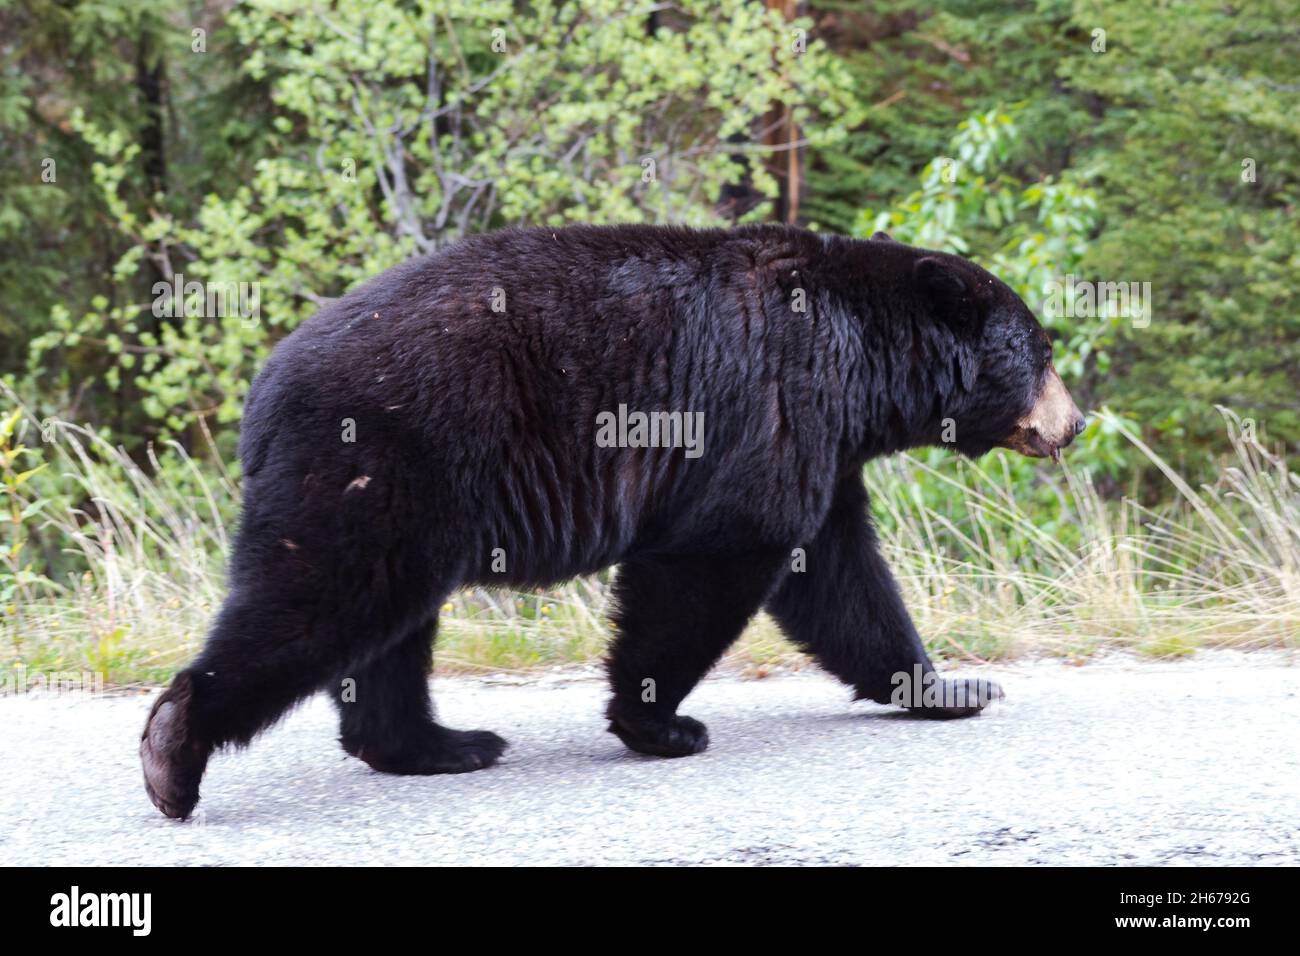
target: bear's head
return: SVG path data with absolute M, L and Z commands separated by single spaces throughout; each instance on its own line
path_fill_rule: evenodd
M 1026 304 L 1011 288 L 984 269 L 958 256 L 913 248 L 910 265 L 914 288 L 919 289 L 935 324 L 951 334 L 956 358 L 954 376 L 940 403 L 940 411 L 955 433 L 943 438 L 965 455 L 979 456 L 996 447 L 1012 449 L 1030 457 L 1050 457 L 1059 461 L 1060 451 L 1082 433 L 1087 424 L 1054 367 L 1051 340 Z

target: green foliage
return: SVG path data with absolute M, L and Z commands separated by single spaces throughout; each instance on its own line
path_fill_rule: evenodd
M 1075 29 L 1069 24 L 1071 0 L 1035 0 L 1031 3 L 988 0 L 880 0 L 867 4 L 851 0 L 815 3 L 818 32 L 843 60 L 866 107 L 865 120 L 840 146 L 810 149 L 808 218 L 841 233 L 852 229 L 863 206 L 885 206 L 911 189 L 918 171 L 935 156 L 943 155 L 951 132 L 963 119 L 1012 102 L 1021 104 L 1022 135 L 1013 171 L 1026 180 L 1067 167 L 1080 107 L 1059 86 L 1055 72 L 1075 41 Z
M 1268 529 L 1295 518 L 1292 497 L 1239 512 L 1218 500 L 1223 523 L 1187 532 L 1166 593 L 1150 568 L 1126 578 L 1132 547 L 1154 566 L 1165 540 L 1134 525 L 1115 548 L 1097 526 L 1139 513 L 1115 498 L 1192 502 L 1197 485 L 1228 482 L 1237 503 L 1295 483 L 1293 472 L 1221 466 L 1224 406 L 1271 450 L 1300 451 L 1300 316 L 1296 307 L 1300 92 L 1294 2 L 1063 0 L 824 0 L 789 24 L 756 0 L 584 0 L 374 0 L 252 0 L 212 5 L 0 0 L 0 390 L 27 418 L 0 417 L 0 629 L 15 625 L 20 608 L 43 607 L 42 640 L 19 655 L 36 668 L 76 659 L 99 670 L 153 673 L 190 650 L 220 591 L 218 569 L 238 495 L 225 470 L 248 382 L 274 342 L 322 304 L 390 265 L 472 233 L 515 224 L 621 221 L 715 223 L 720 189 L 743 184 L 775 197 L 762 130 L 788 107 L 806 144 L 805 215 L 812 226 L 863 235 L 883 227 L 898 239 L 969 255 L 1006 279 L 1038 311 L 1057 338 L 1057 363 L 1083 408 L 1098 412 L 1061 474 L 1011 456 L 971 465 L 935 450 L 888 472 L 907 500 L 875 496 L 894 560 L 912 569 L 915 604 L 957 602 L 980 567 L 995 567 L 955 617 L 932 620 L 929 630 L 983 655 L 1046 599 L 1078 616 L 1049 622 L 1075 648 L 1096 646 L 1087 627 L 1112 628 L 1107 602 L 1134 609 L 1129 628 L 1162 655 L 1193 645 L 1180 610 L 1220 600 L 1245 622 L 1259 600 L 1260 628 L 1282 627 L 1294 608 L 1294 550 L 1234 551 L 1230 520 Z M 567 622 L 565 635 L 590 650 L 604 633 L 581 587 L 511 607 L 460 597 L 448 635 L 466 667 L 566 657 L 565 647 L 538 650 L 548 607 Z M 1051 310 L 1049 287 L 1069 274 L 1083 282 L 1150 282 L 1154 303 L 1147 323 L 1104 309 L 1072 315 Z M 1261 579 L 1222 593 L 1215 548 Z M 1066 578 L 1101 554 L 1108 563 L 1065 599 L 1042 580 Z M 959 548 L 936 565 L 905 542 L 940 529 L 932 549 Z M 203 294 L 226 284 L 251 296 L 215 309 Z M 175 311 L 170 288 L 200 282 Z M 1147 625 L 1177 600 L 1165 631 Z M 761 201 L 746 218 L 768 218 L 773 204 Z
M 1110 398 L 1151 428 L 1181 442 L 1194 465 L 1222 431 L 1216 403 L 1257 420 L 1262 433 L 1296 451 L 1300 445 L 1300 321 L 1295 280 L 1300 260 L 1296 205 L 1300 197 L 1300 77 L 1294 2 L 1273 0 L 1231 5 L 1205 0 L 1150 4 L 1081 0 L 1073 8 L 1077 25 L 1106 30 L 1105 53 L 1083 47 L 1062 65 L 1062 77 L 1083 94 L 1106 105 L 1091 126 L 1080 131 L 1097 172 L 1103 226 L 1084 258 L 1083 269 L 1099 277 L 1150 281 L 1155 305 L 1149 327 L 1127 329 L 1117 344 L 1115 360 L 1124 373 L 1103 382 Z
M 813 150 L 809 210 L 842 230 L 856 224 L 851 209 L 888 207 L 913 216 L 968 212 L 958 234 L 972 254 L 990 264 L 1016 267 L 1005 246 L 1007 209 L 995 200 L 981 210 L 899 203 L 911 177 L 949 149 L 943 131 L 1012 101 L 1020 134 L 999 159 L 1003 174 L 1025 184 L 1087 184 L 1096 203 L 1080 249 L 1044 249 L 1046 270 L 1085 282 L 1150 282 L 1152 308 L 1142 322 L 1116 320 L 1080 340 L 1076 330 L 1066 328 L 1070 384 L 1085 401 L 1121 410 L 1151 435 L 1160 433 L 1179 442 L 1187 466 L 1206 471 L 1223 434 L 1215 404 L 1230 406 L 1293 454 L 1300 450 L 1300 329 L 1293 282 L 1300 259 L 1300 233 L 1294 228 L 1300 158 L 1300 74 L 1293 1 L 1236 4 L 1191 0 L 1132 3 L 1121 0 L 1038 0 L 1030 4 L 991 0 L 888 0 L 880 4 L 827 4 L 827 31 L 872 107 L 843 150 Z M 950 236 L 951 224 L 927 221 L 914 224 L 910 234 Z
M 139 144 L 77 112 L 71 122 L 99 157 L 93 169 L 102 204 L 130 245 L 114 267 L 114 282 L 128 287 L 147 261 L 159 266 L 163 297 L 176 274 L 209 284 L 256 284 L 260 315 L 195 310 L 159 321 L 137 301 L 101 302 L 84 311 L 55 307 L 50 330 L 32 341 L 32 361 L 38 367 L 52 350 L 92 345 L 113 360 L 103 379 L 110 390 L 135 389 L 143 410 L 175 434 L 210 416 L 220 425 L 237 422 L 247 386 L 269 343 L 334 295 L 415 253 L 428 252 L 466 233 L 509 224 L 620 221 L 717 222 L 713 206 L 722 187 L 747 175 L 768 195 L 776 188 L 762 168 L 763 151 L 728 143 L 728 136 L 748 130 L 777 104 L 791 105 L 804 136 L 826 143 L 842 135 L 841 119 L 855 119 L 847 78 L 818 42 L 796 56 L 787 22 L 748 0 L 682 3 L 676 28 L 649 29 L 648 13 L 614 0 L 572 4 L 452 3 L 340 2 L 325 15 L 304 0 L 250 0 L 231 13 L 228 26 L 244 56 L 243 71 L 268 87 L 274 113 L 249 182 L 175 211 L 129 202 L 122 186 L 139 159 Z
M 250 375 L 272 342 L 326 300 L 410 254 L 430 251 L 462 234 L 519 222 L 614 221 L 714 222 L 718 188 L 747 179 L 767 196 L 775 193 L 757 134 L 777 105 L 790 105 L 808 143 L 807 216 L 839 231 L 862 229 L 861 209 L 889 210 L 892 232 L 978 257 L 1040 304 L 1043 276 L 1152 283 L 1151 323 L 1047 318 L 1063 340 L 1063 371 L 1085 404 L 1109 406 L 1183 443 L 1190 466 L 1200 468 L 1219 431 L 1215 402 L 1255 419 L 1267 438 L 1300 448 L 1300 330 L 1291 287 L 1298 254 L 1294 215 L 1300 132 L 1293 29 L 1286 0 L 1235 6 L 1200 0 L 1145 5 L 1106 0 L 886 0 L 868 5 L 828 0 L 791 25 L 752 0 L 694 1 L 670 8 L 609 0 L 586 3 L 336 2 L 325 12 L 305 0 L 244 0 L 224 15 L 110 0 L 92 4 L 0 0 L 0 23 L 15 41 L 0 51 L 0 144 L 11 157 L 0 176 L 0 370 L 46 413 L 70 413 L 112 430 L 132 448 L 169 434 L 202 449 L 207 426 L 226 454 Z M 205 283 L 247 283 L 258 292 L 259 315 L 154 315 L 155 286 L 178 275 Z M 933 159 L 947 154 L 960 161 L 964 179 L 944 184 Z M 811 46 L 796 56 L 793 29 L 808 29 Z M 41 181 L 46 159 L 55 162 L 57 182 Z M 194 49 L 194 26 L 206 29 L 206 48 Z
M 32 526 L 39 520 L 48 503 L 41 497 L 27 498 L 26 487 L 46 466 L 42 463 L 27 467 L 27 460 L 35 457 L 35 452 L 21 443 L 16 432 L 22 414 L 21 409 L 15 408 L 0 421 L 0 510 L 6 526 L 7 540 L 0 541 L 0 618 L 17 618 L 20 613 L 19 602 L 29 602 L 50 583 L 46 577 L 34 568 L 29 546 Z
M 1058 314 L 1044 307 L 1047 285 L 1079 267 L 1096 224 L 1097 199 L 1093 191 L 1070 174 L 1024 184 L 1009 169 L 1019 138 L 1019 112 L 994 109 L 961 122 L 942 155 L 922 169 L 920 187 L 883 212 L 862 211 L 854 231 L 864 237 L 883 229 L 899 241 L 964 255 L 983 249 L 982 264 L 1008 283 L 1042 318 L 1056 338 L 1056 365 L 1067 380 L 1082 379 L 1090 368 L 1108 369 L 1110 348 L 1124 319 L 1109 312 L 1082 318 Z M 1137 459 L 1105 415 L 1068 452 L 1072 466 L 1091 478 L 1120 478 Z M 1058 496 L 1049 483 L 1040 480 L 1041 464 L 1017 457 L 998 462 L 1006 481 L 1019 489 L 1023 501 L 1038 503 L 1046 526 L 1054 525 Z M 913 489 L 917 504 L 936 509 L 951 490 L 945 481 L 935 480 L 923 473 Z M 930 468 L 941 469 L 950 453 L 932 449 L 916 456 Z M 1089 408 L 1085 395 L 1078 395 L 1082 407 Z M 1069 535 L 1068 523 L 1059 529 Z
M 863 211 L 854 230 L 862 236 L 884 229 L 899 241 L 976 258 L 1011 286 L 1064 341 L 1057 358 L 1058 367 L 1067 378 L 1082 374 L 1084 361 L 1092 359 L 1104 372 L 1108 366 L 1106 347 L 1120 319 L 1112 315 L 1084 323 L 1043 308 L 1047 285 L 1078 267 L 1096 224 L 1097 195 L 1071 175 L 1024 184 L 1009 169 L 1009 158 L 1020 134 L 1013 112 L 994 109 L 963 121 L 948 145 L 948 155 L 933 159 L 922 171 L 921 187 L 882 212 Z

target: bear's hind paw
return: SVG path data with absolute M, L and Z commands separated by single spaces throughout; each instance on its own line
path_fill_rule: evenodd
M 688 716 L 673 716 L 666 721 L 658 722 L 641 721 L 631 722 L 612 715 L 608 730 L 615 734 L 629 749 L 647 755 L 672 758 L 691 755 L 705 751 L 709 742 L 707 729 L 703 723 Z
M 509 744 L 497 734 L 484 730 L 460 731 L 434 725 L 415 739 L 393 748 L 376 745 L 343 743 L 347 752 L 365 762 L 376 771 L 401 775 L 427 775 L 470 772 L 489 767 L 497 763 Z
M 199 787 L 211 748 L 196 738 L 191 730 L 192 676 L 182 671 L 174 680 L 171 686 L 155 701 L 143 731 L 139 750 L 146 792 L 155 807 L 169 818 L 184 820 L 190 816 L 200 797 Z

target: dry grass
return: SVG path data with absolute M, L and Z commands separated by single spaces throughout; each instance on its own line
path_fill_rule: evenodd
M 1158 656 L 1176 656 L 1202 646 L 1294 646 L 1300 636 L 1300 479 L 1281 458 L 1241 435 L 1236 419 L 1225 411 L 1234 455 L 1213 486 L 1195 489 L 1117 418 L 1108 419 L 1170 483 L 1172 503 L 1157 513 L 1130 500 L 1105 502 L 1090 483 L 1065 467 L 1061 473 L 1059 528 L 1069 527 L 1069 537 L 1046 532 L 996 468 L 965 464 L 956 476 L 903 457 L 877 467 L 868 481 L 891 517 L 882 536 L 922 633 L 954 655 L 1011 656 L 1030 651 L 1083 656 L 1103 647 L 1122 646 Z M 966 520 L 958 525 L 945 513 L 914 505 L 901 491 L 920 478 L 947 483 Z M 1016 542 L 1018 555 L 1009 550 L 1006 542 Z
M 1102 648 L 1122 647 L 1157 656 L 1176 656 L 1207 646 L 1295 646 L 1300 632 L 1300 479 L 1283 461 L 1240 433 L 1227 412 L 1233 455 L 1213 487 L 1193 488 L 1151 448 L 1112 419 L 1137 450 L 1168 480 L 1171 504 L 1157 513 L 1130 501 L 1107 502 L 1069 467 L 1039 477 L 1056 489 L 1059 511 L 1050 522 L 1027 510 L 1000 457 L 935 469 L 905 455 L 875 465 L 868 472 L 885 548 L 922 632 L 940 656 L 981 660 L 1034 653 L 1084 657 Z M 56 582 L 22 573 L 23 550 L 12 553 L 0 573 L 10 592 L 0 610 L 0 670 L 96 671 L 111 683 L 156 682 L 195 653 L 222 592 L 222 558 L 229 544 L 224 521 L 237 490 L 210 466 L 199 466 L 174 445 L 145 471 L 101 438 L 74 425 L 59 424 L 57 440 L 33 449 L 47 464 L 42 481 L 0 487 L 4 512 L 27 515 L 13 529 L 11 547 L 27 531 L 61 542 L 80 572 Z M 455 595 L 441 614 L 439 668 L 463 671 L 522 670 L 597 658 L 608 639 L 609 574 L 535 594 L 474 590 Z M 761 615 L 729 655 L 732 662 L 753 673 L 803 661 Z M 925 506 L 914 492 L 921 483 L 946 487 L 941 508 Z M 33 428 L 18 428 L 8 440 L 10 452 Z

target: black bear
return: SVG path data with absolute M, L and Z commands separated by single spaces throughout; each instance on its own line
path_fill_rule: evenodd
M 162 813 L 184 819 L 198 802 L 201 776 L 213 748 L 247 742 L 304 697 L 327 687 L 338 701 L 343 749 L 380 771 L 408 774 L 463 772 L 491 766 L 507 745 L 495 733 L 446 729 L 435 721 L 428 684 L 437 611 L 449 593 L 465 584 L 542 586 L 617 564 L 615 638 L 609 656 L 609 729 L 634 751 L 668 757 L 699 753 L 708 743 L 705 727 L 676 708 L 760 608 L 859 697 L 888 703 L 900 676 L 934 672 L 875 541 L 861 471 L 872 456 L 942 443 L 973 457 L 1002 445 L 1032 456 L 1054 456 L 1085 427 L 1052 366 L 1050 340 L 1023 302 L 1003 282 L 961 257 L 909 247 L 882 235 L 860 241 L 769 224 L 726 230 L 631 226 L 507 230 L 471 239 L 398 266 L 328 305 L 279 344 L 250 390 L 242 427 L 243 509 L 224 603 L 201 654 L 155 702 L 140 749 L 147 792 Z M 907 702 L 931 717 L 967 716 L 1001 693 L 995 684 L 944 682 L 942 697 Z

